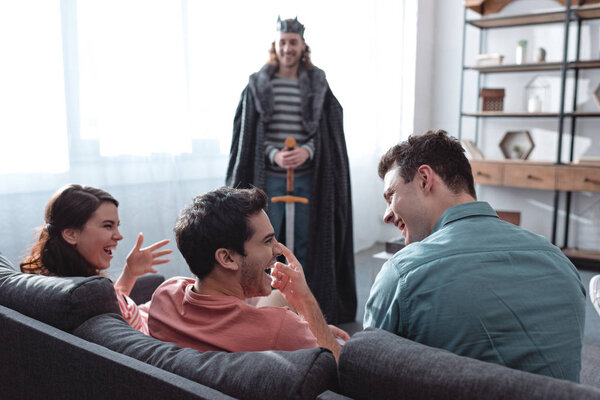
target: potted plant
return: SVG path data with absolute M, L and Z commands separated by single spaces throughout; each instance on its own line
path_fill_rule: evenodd
M 522 39 L 518 41 L 518 45 L 516 49 L 516 56 L 515 63 L 518 64 L 523 64 L 526 60 L 526 52 L 527 40 Z
M 512 149 L 514 158 L 519 159 L 521 159 L 523 156 L 523 151 L 521 147 L 519 145 L 515 144 Z

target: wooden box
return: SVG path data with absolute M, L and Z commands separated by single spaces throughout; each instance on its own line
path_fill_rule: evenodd
M 463 0 L 464 6 L 480 14 L 486 15 L 495 13 L 499 12 L 502 8 L 513 0 Z
M 503 101 L 505 93 L 505 89 L 500 89 L 482 88 L 480 92 L 482 111 L 503 111 Z

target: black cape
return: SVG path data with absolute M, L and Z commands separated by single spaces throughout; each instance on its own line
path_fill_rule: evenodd
M 313 159 L 309 230 L 306 259 L 304 269 L 307 282 L 318 302 L 328 323 L 350 322 L 355 320 L 357 303 L 353 243 L 352 210 L 348 159 L 343 129 L 343 110 L 329 87 L 323 71 L 315 67 L 308 71 L 301 65 L 298 78 L 302 101 L 303 127 L 309 134 L 314 136 L 315 149 Z M 276 70 L 275 66 L 265 65 L 260 71 L 250 76 L 248 84 L 242 93 L 235 115 L 233 134 L 226 180 L 227 186 L 245 188 L 251 185 L 265 188 L 265 165 L 264 144 L 265 128 L 273 113 L 273 100 L 271 78 Z

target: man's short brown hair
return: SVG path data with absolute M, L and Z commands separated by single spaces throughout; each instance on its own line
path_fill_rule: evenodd
M 464 149 L 456 139 L 447 135 L 447 131 L 441 130 L 432 131 L 430 130 L 421 135 L 411 135 L 407 140 L 392 147 L 381 157 L 378 167 L 378 174 L 383 179 L 387 172 L 395 168 L 399 168 L 399 173 L 406 183 L 411 182 L 421 165 L 428 165 L 438 174 L 453 193 L 466 192 L 476 198 L 473 176 L 470 164 L 464 153 Z

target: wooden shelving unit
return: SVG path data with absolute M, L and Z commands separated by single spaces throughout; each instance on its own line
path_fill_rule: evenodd
M 588 267 L 600 268 L 600 251 L 579 250 L 568 247 L 570 209 L 572 192 L 581 191 L 600 192 L 600 166 L 572 164 L 576 121 L 580 118 L 600 118 L 600 111 L 577 111 L 577 82 L 580 70 L 589 69 L 600 69 L 600 59 L 580 60 L 580 36 L 582 21 L 600 18 L 600 4 L 573 6 L 568 3 L 565 7 L 524 14 L 486 17 L 475 19 L 467 19 L 467 12 L 465 8 L 463 35 L 463 62 L 461 82 L 459 125 L 459 138 L 462 137 L 462 118 L 476 118 L 475 140 L 479 137 L 479 118 L 540 118 L 555 119 L 558 123 L 558 140 L 556 161 L 547 163 L 507 160 L 473 160 L 472 164 L 475 181 L 479 184 L 523 188 L 529 188 L 554 191 L 554 199 L 552 233 L 552 242 L 556 244 L 557 223 L 560 193 L 565 193 L 566 200 L 565 211 L 565 225 L 563 251 L 574 263 Z M 481 90 L 481 78 L 487 74 L 522 73 L 553 71 L 561 71 L 561 83 L 560 106 L 557 112 L 472 111 L 463 109 L 463 92 L 465 71 L 476 71 L 479 75 L 477 90 Z M 483 31 L 490 29 L 531 26 L 544 24 L 563 24 L 564 38 L 562 60 L 557 62 L 495 65 L 465 65 L 464 52 L 467 25 L 478 28 L 480 32 L 480 51 L 483 38 Z M 572 74 L 575 84 L 575 90 L 568 100 L 573 100 L 573 112 L 565 112 L 565 87 L 568 73 Z M 565 163 L 562 159 L 562 137 L 564 133 L 564 123 L 570 121 L 570 159 Z M 576 23 L 576 60 L 567 60 L 570 25 Z

